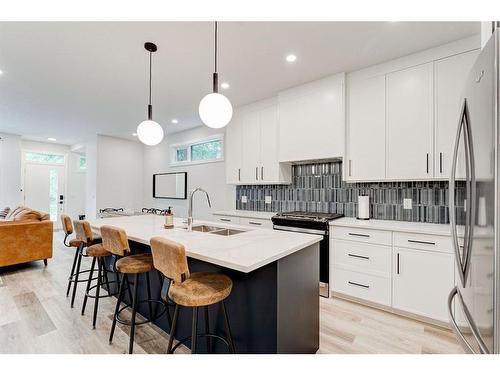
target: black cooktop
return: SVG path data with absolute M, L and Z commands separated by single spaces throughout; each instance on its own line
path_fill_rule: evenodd
M 333 213 L 304 212 L 300 211 L 293 211 L 289 212 L 283 212 L 279 213 L 272 218 L 274 223 L 277 219 L 282 222 L 287 220 L 292 221 L 304 221 L 315 222 L 326 223 L 330 221 L 344 216 L 343 214 Z

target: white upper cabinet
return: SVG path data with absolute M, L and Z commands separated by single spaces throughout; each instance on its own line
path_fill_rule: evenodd
M 233 119 L 226 129 L 226 175 L 227 183 L 234 184 L 284 184 L 291 183 L 291 165 L 278 162 L 278 156 L 279 131 L 278 124 L 278 110 L 276 98 L 254 103 L 236 110 Z
M 475 50 L 442 59 L 435 62 L 435 158 L 434 169 L 436 178 L 449 179 L 452 163 L 454 141 L 456 136 L 461 106 L 461 98 L 467 76 L 472 67 L 474 62 L 479 54 L 479 50 Z M 463 161 L 461 159 L 458 166 L 463 165 Z M 463 174 L 460 170 L 464 168 L 459 168 L 459 176 Z
M 345 73 L 340 74 L 290 89 L 279 94 L 279 162 L 286 162 L 344 157 L 345 105 Z
M 241 179 L 242 148 L 243 144 L 243 126 L 244 116 L 238 112 L 236 110 L 230 122 L 225 129 L 225 156 L 226 178 L 226 182 L 229 184 L 236 184 L 240 183 Z
M 386 143 L 385 136 L 385 75 L 360 79 L 348 79 L 347 121 L 346 134 L 347 139 L 346 146 L 346 155 L 344 169 L 345 181 L 370 180 L 377 180 L 385 177 L 385 147 Z
M 433 97 L 433 63 L 431 62 L 388 74 L 386 78 L 386 109 L 387 113 L 386 136 L 387 143 L 386 166 L 386 178 L 404 180 L 429 179 L 433 177 Z

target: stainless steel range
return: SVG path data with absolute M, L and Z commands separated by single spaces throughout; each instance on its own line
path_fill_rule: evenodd
M 302 233 L 322 235 L 323 237 L 320 243 L 320 263 L 319 267 L 320 291 L 320 296 L 328 298 L 330 293 L 329 282 L 329 222 L 343 216 L 343 214 L 329 213 L 319 213 L 294 211 L 290 212 L 279 213 L 272 217 L 273 227 L 276 230 L 290 231 Z

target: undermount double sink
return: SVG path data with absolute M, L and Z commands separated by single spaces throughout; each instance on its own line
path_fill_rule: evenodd
M 192 227 L 192 231 L 202 232 L 206 233 L 219 235 L 224 236 L 228 236 L 235 235 L 241 233 L 246 232 L 245 230 L 241 230 L 226 228 L 219 227 L 206 225 L 198 225 Z

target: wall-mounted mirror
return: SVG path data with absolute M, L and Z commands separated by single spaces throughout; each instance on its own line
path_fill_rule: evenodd
M 187 172 L 179 172 L 175 173 L 169 173 L 153 174 L 153 197 L 156 198 L 179 199 L 187 199 Z

